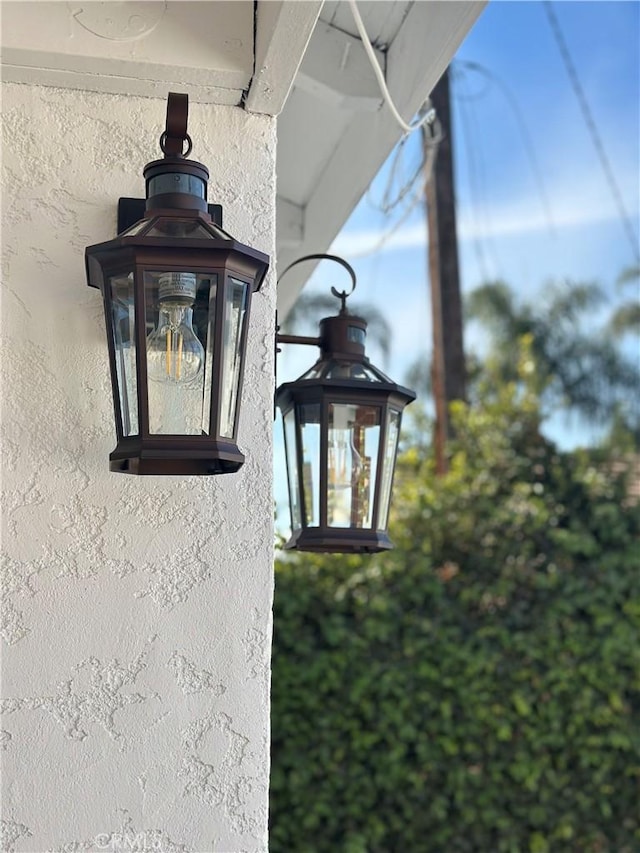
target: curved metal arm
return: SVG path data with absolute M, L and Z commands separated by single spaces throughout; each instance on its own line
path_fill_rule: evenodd
M 331 287 L 331 293 L 341 300 L 341 313 L 346 312 L 346 300 L 355 290 L 357 281 L 355 272 L 349 263 L 339 256 L 329 254 L 319 253 L 304 256 L 294 261 L 289 265 L 285 269 L 278 278 L 278 285 L 286 274 L 295 266 L 303 262 L 313 260 L 330 260 L 342 266 L 349 273 L 352 284 L 351 290 L 347 293 L 347 290 L 338 291 L 335 287 Z

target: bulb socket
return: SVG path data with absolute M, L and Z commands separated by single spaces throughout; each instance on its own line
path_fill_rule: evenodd
M 195 302 L 197 285 L 195 273 L 185 272 L 170 272 L 164 274 L 159 277 L 159 298 L 160 302 L 168 301 L 179 302 L 187 304 Z

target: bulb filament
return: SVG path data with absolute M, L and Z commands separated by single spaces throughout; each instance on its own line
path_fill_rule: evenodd
M 192 382 L 201 372 L 204 362 L 204 350 L 192 327 L 192 309 L 184 305 L 172 305 L 165 303 L 160 306 L 160 315 L 157 328 L 152 332 L 147 341 L 147 358 L 150 378 L 159 381 L 166 381 L 184 384 Z

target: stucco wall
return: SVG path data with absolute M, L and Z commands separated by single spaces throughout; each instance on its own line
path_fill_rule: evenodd
M 114 236 L 117 197 L 144 195 L 141 168 L 158 154 L 157 140 L 164 125 L 166 91 L 157 100 L 7 84 L 3 94 L 2 452 L 3 524 L 2 696 L 2 851 L 228 851 L 266 850 L 269 730 L 268 709 L 272 584 L 272 370 L 275 279 L 272 273 L 253 303 L 239 442 L 248 459 L 239 474 L 208 478 L 146 478 L 108 473 L 108 454 L 115 444 L 107 353 L 100 294 L 85 286 L 83 247 Z M 275 120 L 230 107 L 191 104 L 190 130 L 195 156 L 211 168 L 210 200 L 223 203 L 226 228 L 240 239 L 273 256 L 275 205 Z

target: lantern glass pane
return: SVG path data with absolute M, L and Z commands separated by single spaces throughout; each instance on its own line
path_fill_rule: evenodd
M 194 306 L 194 329 L 202 342 L 202 330 L 206 330 L 204 345 L 205 349 L 205 364 L 204 385 L 202 399 L 202 433 L 211 435 L 215 434 L 216 424 L 211 422 L 211 403 L 212 389 L 217 381 L 218 366 L 215 361 L 216 325 L 215 320 L 218 276 L 214 274 L 208 278 L 208 286 L 203 280 L 202 287 L 202 293 L 198 290 L 198 297 Z
M 133 272 L 109 277 L 111 309 L 111 317 L 114 341 L 115 362 L 120 408 L 122 419 L 122 436 L 137 435 L 139 431 L 138 418 L 136 360 L 135 332 L 134 285 Z
M 320 404 L 306 404 L 298 406 L 302 443 L 302 454 L 303 460 L 302 483 L 304 498 L 305 520 L 306 526 L 320 526 L 320 497 L 319 493 L 320 481 L 320 447 L 321 431 L 320 427 L 321 413 Z
M 373 501 L 372 487 L 376 481 L 381 416 L 379 407 L 347 404 L 329 404 L 328 439 L 327 522 L 329 526 L 351 528 L 372 528 Z
M 146 311 L 146 351 L 148 382 L 149 434 L 199 435 L 208 433 L 213 364 L 213 337 L 217 283 L 217 275 L 213 273 L 197 273 L 186 271 L 166 271 L 146 270 L 143 275 Z
M 378 529 L 387 530 L 390 501 L 400 424 L 400 412 L 390 409 L 388 416 L 386 438 L 382 462 L 383 466 L 381 486 L 378 525 Z
M 302 376 L 300 380 L 319 379 L 355 379 L 370 382 L 391 382 L 385 375 L 370 364 L 366 364 L 359 362 L 349 362 L 331 359 L 319 361 Z
M 164 237 L 191 239 L 206 239 L 213 240 L 230 238 L 214 226 L 208 227 L 192 218 L 163 217 L 158 219 L 154 224 L 152 228 L 143 236 L 148 237 Z
M 137 222 L 129 228 L 124 231 L 118 235 L 119 237 L 130 236 L 134 236 L 138 234 L 151 223 L 151 219 L 142 219 Z
M 235 433 L 239 387 L 242 363 L 243 335 L 248 299 L 248 283 L 229 277 L 225 290 L 225 302 L 223 332 L 223 343 L 220 421 L 220 436 L 232 438 Z
M 291 520 L 292 530 L 294 531 L 301 528 L 301 517 L 297 452 L 295 418 L 293 407 L 283 417 L 285 445 Z

